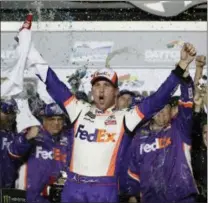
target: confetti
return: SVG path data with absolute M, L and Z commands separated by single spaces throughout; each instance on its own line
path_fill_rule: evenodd
M 174 40 L 176 41 L 172 41 L 172 42 L 167 44 L 167 48 L 173 48 L 177 46 L 182 47 L 184 44 L 184 42 L 180 40 Z

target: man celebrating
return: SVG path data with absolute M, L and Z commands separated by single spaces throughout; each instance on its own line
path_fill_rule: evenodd
M 127 133 L 130 135 L 143 118 L 147 119 L 164 107 L 171 97 L 181 80 L 184 80 L 183 75 L 187 67 L 193 60 L 196 54 L 195 48 L 190 44 L 186 42 L 181 51 L 181 59 L 175 69 L 161 86 L 156 93 L 145 99 L 138 105 L 129 111 L 125 110 L 121 111 L 116 110 L 115 105 L 116 97 L 118 94 L 118 78 L 116 73 L 111 69 L 101 69 L 95 72 L 91 82 L 92 86 L 92 94 L 94 101 L 92 105 L 76 99 L 76 98 L 63 82 L 59 80 L 55 73 L 47 64 L 32 45 L 27 58 L 27 67 L 31 66 L 35 67 L 38 77 L 45 83 L 47 91 L 50 95 L 60 106 L 66 110 L 72 123 L 74 124 L 72 157 L 68 173 L 68 178 L 63 191 L 62 198 L 62 202 L 118 202 L 118 181 L 120 174 L 120 168 L 122 161 L 123 154 L 131 140 Z
M 127 182 L 129 186 L 129 192 L 133 195 L 137 195 L 140 191 L 141 203 L 156 203 L 154 202 L 162 203 L 191 203 L 195 202 L 195 197 L 197 193 L 197 190 L 192 171 L 190 160 L 191 139 L 192 119 L 193 93 L 193 82 L 190 76 L 188 76 L 186 82 L 181 83 L 180 87 L 181 91 L 181 95 L 178 104 L 178 113 L 171 120 L 171 104 L 167 105 L 153 117 L 149 123 L 138 130 L 132 142 L 131 150 L 130 162 L 128 171 L 129 179 Z

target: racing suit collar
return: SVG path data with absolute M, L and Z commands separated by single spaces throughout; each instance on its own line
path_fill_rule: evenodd
M 104 111 L 99 109 L 95 106 L 95 113 L 98 114 L 108 114 L 114 112 L 116 110 L 116 106 L 114 105 L 110 107 Z

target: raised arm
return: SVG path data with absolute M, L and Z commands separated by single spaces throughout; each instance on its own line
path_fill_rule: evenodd
M 199 85 L 199 81 L 202 77 L 203 73 L 203 69 L 206 64 L 206 56 L 202 55 L 200 55 L 196 57 L 195 63 L 196 65 L 196 69 L 194 79 L 194 84 L 195 86 Z
M 30 52 L 28 56 L 28 60 L 27 64 L 30 66 L 34 66 L 36 71 L 36 75 L 41 79 L 41 81 L 45 83 L 47 91 L 49 94 L 55 101 L 61 107 L 66 110 L 69 116 L 71 122 L 75 121 L 79 114 L 86 104 L 84 106 L 83 102 L 77 100 L 68 87 L 60 80 L 56 74 L 48 65 L 44 60 L 37 50 L 36 50 L 34 46 L 32 46 L 30 50 Z
M 125 124 L 128 130 L 133 131 L 138 124 L 139 124 L 142 119 L 146 119 L 147 120 L 151 118 L 154 114 L 162 109 L 169 101 L 172 95 L 173 95 L 181 81 L 185 81 L 184 75 L 188 66 L 193 60 L 196 54 L 195 48 L 191 44 L 187 43 L 185 43 L 181 51 L 181 59 L 175 69 L 171 73 L 164 83 L 163 83 L 155 93 L 145 99 L 131 111 L 126 115 L 125 120 Z

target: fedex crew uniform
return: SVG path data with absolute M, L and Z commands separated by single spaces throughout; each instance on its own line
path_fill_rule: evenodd
M 180 81 L 184 71 L 178 66 L 170 75 L 155 94 L 145 99 L 138 105 L 134 108 L 128 111 L 117 111 L 113 106 L 105 111 L 102 111 L 96 108 L 96 106 L 77 100 L 64 83 L 60 81 L 52 69 L 45 64 L 37 53 L 36 54 L 32 53 L 29 57 L 30 63 L 36 66 L 37 73 L 40 78 L 46 85 L 47 91 L 54 100 L 66 110 L 72 123 L 74 123 L 74 138 L 72 152 L 72 157 L 68 173 L 68 178 L 63 191 L 62 202 L 118 202 L 118 186 L 119 172 L 122 161 L 122 158 L 130 142 L 130 137 L 124 132 L 132 132 L 144 117 L 148 119 L 156 112 L 160 110 L 170 99 Z M 104 69 L 99 71 L 94 76 L 94 80 L 98 77 L 103 77 L 110 81 L 115 85 L 117 85 L 117 75 L 112 69 Z
M 129 185 L 129 192 L 133 195 L 141 193 L 141 203 L 185 203 L 194 202 L 197 191 L 192 172 L 190 154 L 191 142 L 192 116 L 193 94 L 192 82 L 188 84 L 181 83 L 181 96 L 179 102 L 179 112 L 176 118 L 169 125 L 158 132 L 150 130 L 150 124 L 138 130 L 132 142 L 131 150 L 132 154 L 128 171 L 129 179 L 128 183 Z
M 9 154 L 14 157 L 18 158 L 24 155 L 28 157 L 26 162 L 25 173 L 20 173 L 19 180 L 23 179 L 22 175 L 25 175 L 24 180 L 25 178 L 25 185 L 24 189 L 26 190 L 26 199 L 28 203 L 34 203 L 41 202 L 48 203 L 49 201 L 41 196 L 41 193 L 46 185 L 49 183 L 51 177 L 57 178 L 60 174 L 60 170 L 65 170 L 67 165 L 69 164 L 70 154 L 70 147 L 71 147 L 69 138 L 70 130 L 63 131 L 58 135 L 53 136 L 47 131 L 40 127 L 39 135 L 33 139 L 28 141 L 25 137 L 25 134 L 22 134 L 16 138 L 9 148 Z M 57 115 L 54 112 L 51 116 Z
M 0 132 L 0 188 L 10 188 L 14 187 L 14 184 L 17 177 L 17 173 L 20 162 L 13 159 L 9 156 L 8 152 L 8 148 L 11 143 L 14 139 L 17 133 L 16 132 L 11 130 L 1 129 Z M 14 99 L 10 99 L 8 100 L 2 100 L 0 103 L 0 111 L 4 113 L 4 114 L 8 114 L 13 113 L 11 114 L 16 114 L 18 109 L 17 105 Z
M 14 184 L 17 177 L 18 166 L 17 161 L 11 158 L 8 153 L 8 147 L 14 139 L 16 135 L 15 133 L 8 131 L 4 130 L 0 130 L 0 148 L 1 146 L 0 153 L 0 188 L 10 188 L 14 187 Z

